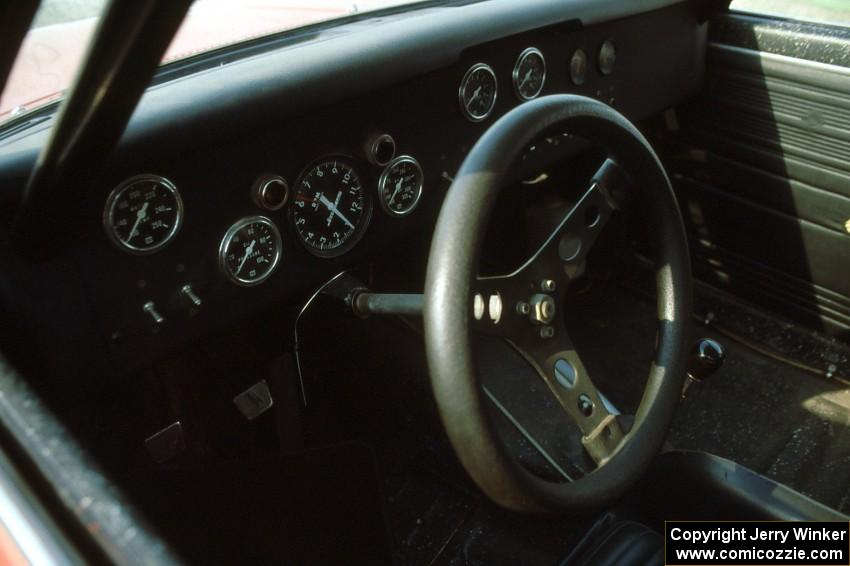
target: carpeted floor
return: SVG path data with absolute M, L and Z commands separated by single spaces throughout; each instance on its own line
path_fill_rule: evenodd
M 844 383 L 829 380 L 755 351 L 704 326 L 695 325 L 695 334 L 718 339 L 727 349 L 727 362 L 711 379 L 691 388 L 689 395 L 682 403 L 669 437 L 673 447 L 706 451 L 733 460 L 843 512 L 850 512 L 850 388 Z M 644 381 L 654 334 L 654 310 L 650 304 L 609 286 L 607 291 L 598 290 L 575 299 L 571 320 L 575 342 L 598 386 L 619 406 L 626 409 L 636 406 Z

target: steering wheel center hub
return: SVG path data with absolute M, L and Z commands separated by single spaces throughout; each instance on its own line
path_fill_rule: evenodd
M 530 307 L 529 318 L 533 323 L 543 325 L 551 323 L 554 320 L 556 312 L 556 302 L 550 295 L 539 293 L 532 296 L 530 302 Z

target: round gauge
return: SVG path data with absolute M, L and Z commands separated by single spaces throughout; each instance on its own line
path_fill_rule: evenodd
M 512 76 L 515 93 L 522 100 L 530 100 L 538 96 L 542 90 L 546 76 L 546 67 L 545 60 L 541 52 L 533 46 L 523 51 L 518 58 L 514 68 Z
M 103 215 L 103 223 L 108 237 L 123 250 L 136 254 L 152 253 L 162 248 L 173 239 L 182 224 L 183 212 L 182 199 L 174 184 L 165 178 L 154 175 L 140 175 L 126 180 L 113 189 L 106 202 Z
M 571 58 L 569 68 L 570 80 L 576 85 L 583 85 L 586 79 L 588 57 L 585 51 L 581 49 L 576 49 Z
M 480 122 L 487 118 L 493 110 L 496 101 L 497 91 L 497 79 L 491 67 L 483 63 L 479 63 L 472 66 L 463 77 L 459 90 L 459 99 L 462 111 L 467 118 L 474 122 Z
M 349 160 L 342 158 L 326 158 L 306 170 L 297 181 L 291 210 L 293 227 L 300 241 L 310 253 L 320 257 L 335 257 L 351 249 L 362 236 L 370 218 L 372 203 L 360 177 Z
M 422 169 L 418 162 L 411 156 L 399 156 L 389 163 L 381 174 L 378 184 L 378 191 L 381 205 L 386 212 L 392 215 L 399 216 L 407 215 L 415 209 L 422 194 L 424 177 Z
M 616 64 L 616 49 L 614 43 L 610 40 L 606 40 L 600 48 L 598 56 L 598 64 L 600 72 L 604 75 L 609 75 L 613 73 L 615 62 Z
M 223 273 L 234 283 L 244 286 L 256 285 L 266 280 L 276 269 L 282 253 L 282 243 L 279 231 L 271 220 L 262 216 L 253 216 L 240 219 L 228 229 L 221 242 L 219 250 L 219 266 Z

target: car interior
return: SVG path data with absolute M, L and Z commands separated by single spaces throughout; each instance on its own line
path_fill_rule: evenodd
M 62 101 L 0 125 L 0 426 L 0 488 L 24 492 L 28 516 L 56 562 L 348 564 L 661 564 L 664 520 L 850 520 L 850 28 L 730 10 L 728 0 L 433 0 L 360 13 L 246 41 L 160 67 L 160 59 L 192 2 L 148 0 L 108 5 L 76 80 Z M 0 82 L 7 73 L 38 2 L 0 8 Z

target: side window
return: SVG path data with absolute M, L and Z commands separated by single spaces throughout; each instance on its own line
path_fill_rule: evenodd
M 733 0 L 730 5 L 731 10 L 757 14 L 850 27 L 850 0 Z

